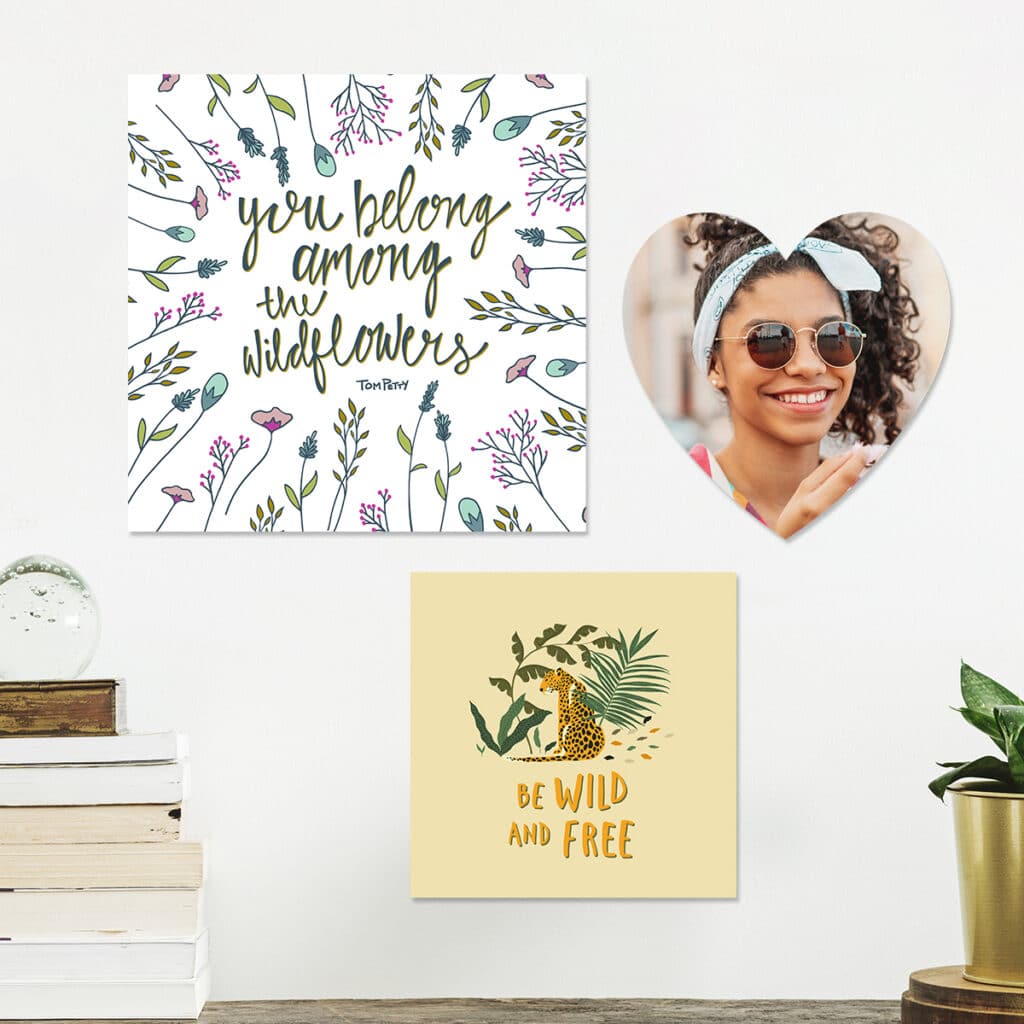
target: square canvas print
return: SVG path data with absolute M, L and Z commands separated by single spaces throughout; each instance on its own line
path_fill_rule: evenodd
M 412 818 L 411 892 L 413 897 L 734 897 L 736 893 L 736 584 L 734 575 L 653 573 L 505 574 L 414 574 L 412 580 Z
M 129 525 L 137 532 L 581 532 L 586 530 L 586 221 L 588 113 L 585 78 L 578 75 L 207 74 L 130 76 L 127 135 L 127 452 Z

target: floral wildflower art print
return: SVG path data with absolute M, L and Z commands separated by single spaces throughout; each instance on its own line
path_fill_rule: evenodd
M 127 132 L 128 421 L 124 429 L 130 530 L 137 532 L 582 532 L 586 527 L 587 107 L 584 77 L 553 74 L 281 75 L 210 73 L 131 75 Z

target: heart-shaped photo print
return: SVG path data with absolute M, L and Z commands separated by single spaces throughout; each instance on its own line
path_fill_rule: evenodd
M 787 540 L 831 509 L 856 487 L 910 425 L 936 376 L 947 344 L 950 319 L 949 285 L 937 252 L 917 230 L 902 221 L 873 212 L 837 216 L 812 229 L 786 256 L 760 230 L 721 214 L 701 213 L 675 219 L 654 233 L 635 256 L 627 281 L 624 304 L 625 331 L 633 363 L 646 392 L 673 435 L 699 470 L 751 517 Z

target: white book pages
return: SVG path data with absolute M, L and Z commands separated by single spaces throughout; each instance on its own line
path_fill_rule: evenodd
M 133 1019 L 156 1020 L 176 1019 L 197 1020 L 210 993 L 210 970 L 208 966 L 195 978 L 183 981 L 0 981 L 0 1004 L 4 1018 L 27 1020 L 124 1020 Z
M 146 980 L 151 981 L 186 981 L 197 976 L 209 963 L 209 932 L 205 931 L 195 938 L 127 940 L 105 937 L 89 941 L 52 940 L 36 939 L 0 943 L 0 981 L 23 982 L 87 980 L 96 981 Z
M 192 937 L 205 929 L 205 915 L 202 890 L 133 888 L 128 889 L 80 890 L 32 890 L 0 891 L 0 940 L 42 939 L 88 941 L 98 938 L 147 939 L 175 936 Z
M 0 806 L 140 804 L 165 804 L 181 802 L 185 793 L 186 761 L 176 761 L 170 763 L 37 766 L 0 766 Z
M 112 736 L 30 737 L 5 737 L 0 740 L 0 765 L 59 765 L 164 762 L 184 759 L 187 755 L 187 737 L 170 732 L 156 733 L 130 733 Z

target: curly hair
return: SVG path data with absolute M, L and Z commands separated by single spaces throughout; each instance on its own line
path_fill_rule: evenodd
M 852 435 L 864 443 L 875 443 L 877 429 L 882 429 L 886 443 L 892 443 L 900 433 L 899 412 L 903 397 L 899 382 L 912 386 L 920 357 L 920 346 L 910 333 L 920 312 L 901 276 L 897 251 L 901 240 L 889 225 L 870 224 L 865 216 L 857 220 L 833 217 L 808 234 L 861 252 L 878 273 L 882 283 L 880 292 L 856 291 L 849 293 L 851 317 L 865 332 L 869 340 L 862 357 L 858 361 L 850 397 L 829 433 Z M 712 285 L 725 268 L 746 253 L 769 242 L 768 237 L 741 221 L 716 214 L 701 214 L 691 234 L 683 236 L 687 245 L 702 245 L 708 255 L 695 288 L 694 307 L 695 320 Z M 810 256 L 796 251 L 786 258 L 777 253 L 764 257 L 752 267 L 737 290 L 742 291 L 761 278 L 805 268 L 820 274 L 820 269 Z

